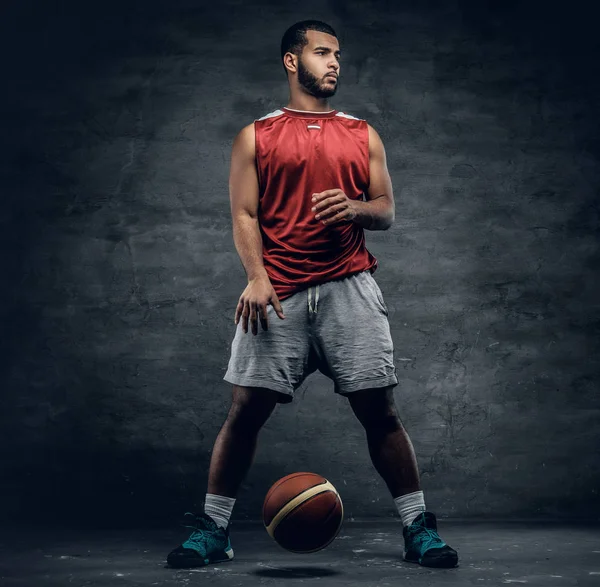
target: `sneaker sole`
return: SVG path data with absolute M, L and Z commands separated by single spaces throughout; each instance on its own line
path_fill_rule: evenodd
M 203 567 L 208 565 L 231 561 L 234 557 L 233 549 L 225 552 L 225 558 L 211 559 L 184 560 L 180 561 L 176 564 L 170 563 L 167 561 L 169 566 L 173 568 L 192 568 Z
M 448 556 L 441 556 L 431 560 L 422 562 L 418 559 L 407 558 L 405 554 L 403 557 L 404 561 L 430 568 L 454 568 L 458 567 L 458 559 L 455 557 L 450 555 Z

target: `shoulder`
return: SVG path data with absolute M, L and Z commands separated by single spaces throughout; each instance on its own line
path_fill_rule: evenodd
M 384 146 L 381 138 L 379 134 L 371 125 L 367 123 L 368 132 L 369 140 L 369 151 L 370 155 L 381 155 L 384 151 Z
M 284 115 L 284 114 L 283 110 L 279 109 L 277 109 L 257 119 L 255 119 L 255 122 L 259 122 L 267 120 L 276 118 Z
M 234 140 L 234 145 L 240 149 L 246 151 L 250 151 L 254 153 L 256 148 L 256 129 L 266 124 L 268 124 L 280 117 L 285 113 L 281 110 L 277 109 L 255 120 L 241 129 L 236 136 Z
M 342 119 L 360 121 L 366 122 L 365 120 L 350 114 L 340 111 L 336 112 L 336 117 L 338 117 Z
M 365 119 L 349 114 L 345 112 L 340 111 L 336 113 L 335 118 L 341 121 L 354 128 L 360 129 L 364 132 L 365 129 L 368 129 L 369 139 L 371 138 L 371 135 L 374 130 L 368 123 Z
M 344 112 L 339 112 L 335 115 L 343 120 L 352 121 L 355 125 L 357 120 L 362 127 L 367 129 L 368 134 L 369 154 L 371 156 L 381 156 L 384 150 L 383 143 L 379 134 L 366 120 L 349 114 Z
M 233 143 L 233 150 L 242 153 L 254 155 L 256 146 L 255 143 L 255 132 L 254 121 L 241 129 L 235 137 Z

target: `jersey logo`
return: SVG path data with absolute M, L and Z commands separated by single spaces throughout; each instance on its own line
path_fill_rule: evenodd
M 313 128 L 314 129 L 318 129 L 322 128 L 318 125 L 314 125 L 308 124 L 310 125 L 307 125 L 308 130 L 309 129 Z

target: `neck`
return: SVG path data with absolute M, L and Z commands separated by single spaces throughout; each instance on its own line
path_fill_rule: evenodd
M 334 111 L 334 109 L 333 108 L 322 110 L 311 110 L 303 108 L 292 107 L 291 105 L 287 105 L 285 108 L 289 110 L 301 112 L 318 113 L 329 113 Z
M 286 107 L 291 109 L 304 111 L 317 112 L 327 112 L 333 110 L 326 98 L 319 98 L 303 93 L 298 93 L 292 91 L 290 97 L 289 101 Z

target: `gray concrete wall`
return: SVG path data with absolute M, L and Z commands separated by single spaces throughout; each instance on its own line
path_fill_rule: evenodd
M 1 192 L 2 229 L 0 457 L 2 461 L 1 519 L 93 519 L 95 523 L 166 522 L 203 502 L 211 446 L 228 409 L 231 386 L 223 381 L 234 330 L 234 308 L 247 281 L 232 240 L 227 179 L 232 138 L 244 125 L 288 102 L 287 84 L 278 58 L 281 35 L 290 24 L 308 17 L 326 20 L 339 31 L 344 57 L 340 89 L 331 106 L 368 120 L 384 139 L 396 200 L 396 224 L 387 232 L 366 232 L 367 246 L 381 264 L 375 275 L 387 302 L 399 378 L 395 397 L 418 454 L 427 505 L 443 517 L 599 517 L 599 368 L 599 179 L 597 47 L 592 18 L 571 3 L 565 8 L 505 3 L 493 12 L 474 2 L 302 2 L 302 10 L 267 2 L 224 1 L 212 4 L 175 0 L 158 6 L 156 2 L 63 3 L 60 9 L 29 1 L 4 10 L 1 40 L 3 57 Z M 370 462 L 362 429 L 327 377 L 312 374 L 293 404 L 279 407 L 264 429 L 255 464 L 239 496 L 233 519 L 259 518 L 263 495 L 277 478 L 300 469 L 328 476 L 342 493 L 348 517 L 392 516 L 396 510 Z

